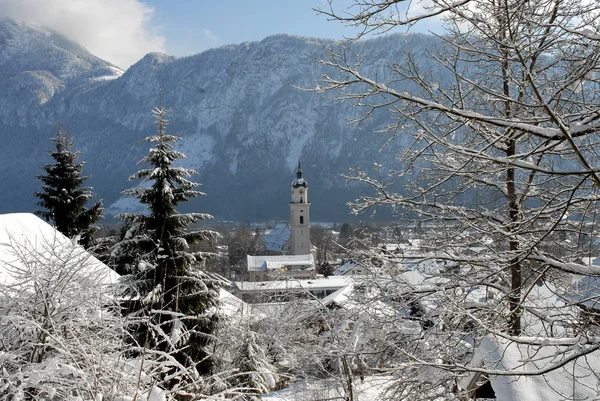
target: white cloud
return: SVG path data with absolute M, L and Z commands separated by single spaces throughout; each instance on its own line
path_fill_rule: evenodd
M 222 40 L 220 36 L 212 31 L 208 29 L 204 29 L 202 30 L 203 36 L 203 41 L 207 43 L 209 47 L 210 46 L 217 45 L 222 43 Z
M 165 39 L 151 24 L 152 8 L 143 4 L 138 0 L 0 0 L 0 16 L 6 16 L 27 23 L 43 26 L 56 31 L 86 47 L 91 53 L 120 67 L 126 68 L 140 59 L 148 52 L 165 52 Z

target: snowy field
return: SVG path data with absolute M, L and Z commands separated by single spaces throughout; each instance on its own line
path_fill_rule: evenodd
M 303 381 L 298 382 L 285 389 L 263 395 L 263 400 L 274 401 L 311 401 L 338 400 L 342 401 L 346 400 L 344 391 L 342 384 L 339 380 L 324 380 L 310 383 Z M 372 401 L 381 399 L 386 385 L 390 380 L 389 376 L 373 376 L 365 378 L 362 383 L 358 377 L 353 378 L 354 390 L 354 401 Z

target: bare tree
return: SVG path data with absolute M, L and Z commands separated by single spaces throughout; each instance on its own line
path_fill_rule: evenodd
M 233 233 L 227 236 L 226 240 L 228 248 L 229 270 L 229 278 L 240 280 L 246 279 L 248 275 L 246 259 L 247 259 L 247 255 L 254 255 L 254 245 L 257 240 L 248 227 L 240 227 Z
M 328 266 L 328 254 L 334 250 L 332 249 L 336 246 L 334 242 L 335 241 L 335 237 L 332 231 L 324 227 L 317 227 L 313 226 L 311 229 L 311 241 L 317 249 L 316 254 L 316 262 L 319 268 L 320 272 Z
M 350 42 L 330 50 L 330 57 L 321 61 L 336 72 L 324 76 L 316 91 L 334 93 L 337 98 L 352 101 L 365 112 L 353 123 L 359 123 L 376 113 L 389 113 L 390 143 L 397 137 L 411 136 L 413 144 L 400 156 L 400 166 L 375 165 L 376 172 L 352 171 L 348 178 L 367 184 L 373 191 L 354 202 L 354 213 L 385 205 L 415 217 L 429 229 L 427 238 L 411 259 L 438 264 L 419 285 L 382 285 L 386 278 L 398 284 L 398 276 L 390 275 L 386 267 L 402 265 L 404 254 L 389 255 L 373 249 L 363 252 L 363 262 L 380 275 L 375 285 L 386 290 L 377 295 L 400 301 L 398 308 L 409 318 L 416 303 L 444 306 L 429 309 L 436 331 L 427 330 L 426 350 L 401 351 L 409 364 L 423 366 L 436 365 L 448 371 L 469 356 L 447 352 L 468 337 L 478 343 L 480 338 L 491 333 L 513 341 L 538 344 L 525 336 L 542 336 L 572 343 L 578 334 L 587 333 L 571 308 L 565 305 L 548 313 L 548 305 L 541 306 L 534 287 L 543 284 L 562 295 L 568 294 L 571 274 L 600 274 L 598 267 L 581 262 L 582 257 L 591 255 L 598 232 L 596 212 L 600 182 L 597 148 L 600 123 L 600 86 L 596 74 L 600 67 L 600 4 L 583 0 L 472 0 L 460 1 L 432 0 L 418 13 L 408 1 L 361 0 L 340 11 L 332 0 L 328 9 L 318 10 L 331 19 L 362 28 L 356 39 L 413 25 L 432 18 L 442 18 L 444 33 L 437 36 L 437 47 L 428 50 L 432 69 L 417 62 L 414 54 L 407 50 L 404 59 L 379 68 L 367 68 L 362 52 L 369 42 Z M 467 293 L 481 290 L 495 298 L 473 303 Z M 401 191 L 394 185 L 400 178 L 411 177 Z M 597 343 L 593 342 L 581 355 L 594 351 Z M 562 328 L 552 333 L 551 326 Z M 432 395 L 421 391 L 424 398 Z

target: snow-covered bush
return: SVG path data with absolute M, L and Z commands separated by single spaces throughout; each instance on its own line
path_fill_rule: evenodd
M 247 395 L 242 399 L 254 400 L 260 398 L 261 394 L 266 393 L 275 388 L 278 377 L 276 373 L 276 368 L 270 363 L 264 350 L 258 342 L 258 335 L 248 329 L 244 335 L 241 343 L 235 351 L 235 357 L 233 364 L 239 369 L 241 373 L 234 377 L 233 381 L 241 387 L 246 389 Z
M 10 237 L 10 243 L 0 244 L 0 364 L 2 372 L 0 379 L 0 399 L 16 400 L 112 400 L 121 395 L 144 394 L 152 385 L 150 376 L 142 372 L 142 361 L 126 359 L 123 353 L 123 320 L 116 305 L 114 276 L 108 268 L 75 243 L 56 233 L 53 239 L 39 235 L 33 240 Z

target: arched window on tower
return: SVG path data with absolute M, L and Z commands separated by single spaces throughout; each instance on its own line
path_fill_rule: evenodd
M 299 222 L 301 223 L 299 224 L 303 224 L 304 223 L 304 219 L 303 216 L 300 216 Z
M 303 203 L 303 199 L 301 196 L 300 201 L 300 203 Z

